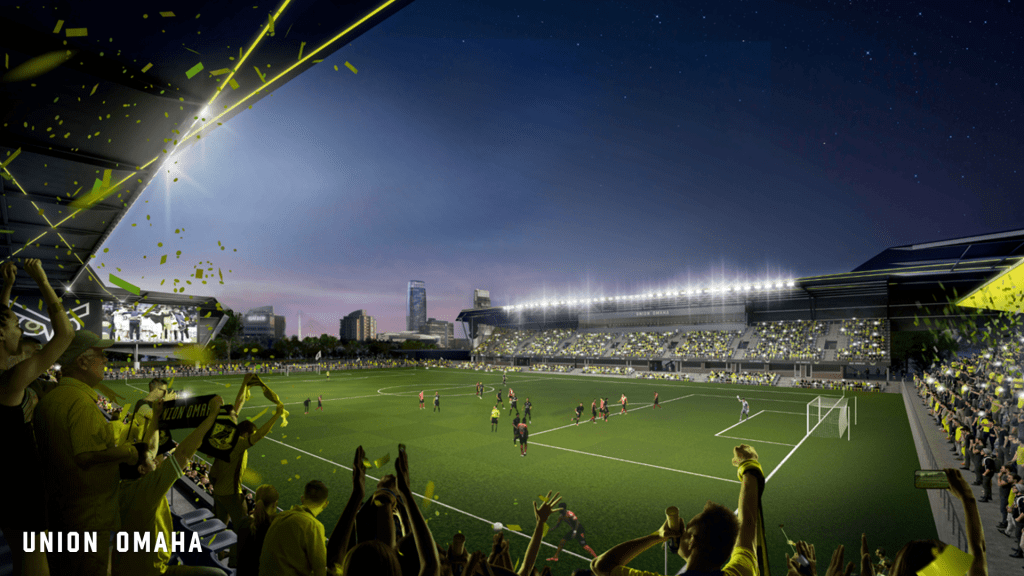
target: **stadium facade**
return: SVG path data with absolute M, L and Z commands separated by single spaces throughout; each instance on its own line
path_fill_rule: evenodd
M 889 350 L 870 360 L 843 358 L 834 351 L 844 345 L 844 322 L 872 320 L 887 348 L 893 332 L 926 330 L 935 323 L 968 314 L 972 321 L 989 320 L 1002 312 L 951 305 L 1017 268 L 1024 257 L 1024 230 L 1004 232 L 887 248 L 850 272 L 775 281 L 759 285 L 718 286 L 647 294 L 626 294 L 585 299 L 519 303 L 462 311 L 457 318 L 474 344 L 474 360 L 518 365 L 547 364 L 628 366 L 640 370 L 680 370 L 772 371 L 796 377 L 840 377 L 864 369 L 885 372 L 891 364 Z M 505 354 L 480 353 L 479 345 L 495 330 L 548 331 L 562 329 L 578 335 L 594 332 L 610 333 L 645 332 L 666 334 L 664 353 L 644 358 L 615 358 L 608 354 L 591 357 L 560 355 L 558 349 L 544 354 L 520 353 L 524 346 Z M 823 351 L 819 358 L 786 361 L 766 360 L 747 361 L 742 351 L 756 341 L 756 326 L 783 321 L 817 321 L 825 326 L 817 341 Z M 734 331 L 739 333 L 730 344 L 732 353 L 723 358 L 688 358 L 672 353 L 674 343 L 689 331 Z M 573 350 L 567 344 L 560 349 Z

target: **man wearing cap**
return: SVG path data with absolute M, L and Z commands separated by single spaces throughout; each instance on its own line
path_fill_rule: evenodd
M 51 531 L 97 532 L 96 551 L 56 554 L 49 557 L 51 574 L 104 576 L 108 572 L 111 532 L 118 530 L 120 525 L 118 508 L 119 464 L 137 464 L 144 456 L 131 444 L 118 446 L 113 427 L 100 413 L 94 388 L 102 382 L 106 360 L 104 350 L 115 343 L 111 340 L 104 340 L 92 332 L 83 330 L 76 332 L 70 345 L 57 361 L 61 365 L 62 377 L 57 387 L 43 398 L 35 412 L 35 430 L 44 472 Z
M 987 502 L 991 500 L 992 490 L 992 481 L 995 474 L 996 466 L 996 462 L 991 449 L 987 447 L 982 449 L 982 478 L 984 491 L 982 496 L 977 500 L 981 502 Z

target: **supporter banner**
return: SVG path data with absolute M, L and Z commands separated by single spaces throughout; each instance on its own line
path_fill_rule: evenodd
M 195 428 L 201 424 L 209 414 L 210 403 L 216 395 L 206 395 L 186 398 L 178 398 L 165 402 L 160 424 L 161 429 Z
M 204 438 L 202 444 L 198 450 L 206 455 L 224 460 L 229 460 L 232 452 L 238 440 L 237 425 L 228 417 L 229 411 L 223 407 L 212 428 Z
M 195 428 L 204 421 L 209 414 L 209 405 L 215 394 L 185 398 L 180 398 L 165 402 L 160 424 L 161 435 L 160 439 L 161 453 L 170 441 L 169 429 Z M 230 418 L 227 408 L 222 407 L 214 425 L 204 438 L 198 450 L 211 457 L 229 460 L 232 451 L 238 439 L 237 426 Z

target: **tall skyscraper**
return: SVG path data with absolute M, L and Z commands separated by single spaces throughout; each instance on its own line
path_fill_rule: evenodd
M 365 310 L 356 310 L 340 320 L 340 338 L 347 340 L 354 340 L 359 341 L 372 340 L 376 339 L 376 325 L 375 318 L 367 315 Z
M 427 321 L 427 299 L 426 295 L 425 282 L 417 280 L 411 280 L 408 285 L 407 310 L 407 331 L 419 332 L 421 328 Z

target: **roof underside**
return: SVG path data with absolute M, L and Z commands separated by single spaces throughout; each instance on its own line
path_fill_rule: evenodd
M 257 6 L 226 2 L 177 1 L 160 13 L 153 5 L 118 0 L 97 4 L 74 2 L 6 8 L 0 16 L 0 42 L 7 57 L 0 87 L 0 163 L 4 163 L 0 212 L 0 260 L 39 258 L 53 286 L 70 286 L 77 279 L 94 275 L 85 265 L 177 147 L 189 145 L 413 1 L 409 0 L 285 0 L 279 4 Z M 35 287 L 32 281 L 20 274 L 14 291 Z

